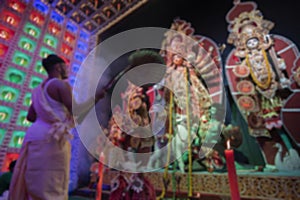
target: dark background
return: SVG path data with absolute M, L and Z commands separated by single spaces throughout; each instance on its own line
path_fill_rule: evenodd
M 227 38 L 229 34 L 227 28 L 228 24 L 226 20 L 226 15 L 234 5 L 232 0 L 149 0 L 148 2 L 103 33 L 98 36 L 98 41 L 100 42 L 118 33 L 135 28 L 148 27 L 156 27 L 169 28 L 176 17 L 190 22 L 192 26 L 195 30 L 195 34 L 205 36 L 213 40 L 218 45 L 225 44 L 226 47 L 222 54 L 223 68 L 228 54 L 234 46 L 227 44 Z M 300 0 L 256 0 L 257 8 L 263 15 L 265 19 L 271 21 L 275 24 L 274 28 L 269 32 L 272 34 L 276 34 L 284 36 L 294 42 L 299 49 L 300 47 Z M 108 72 L 108 77 L 105 82 L 114 77 L 128 65 L 127 58 L 130 53 L 117 59 L 109 66 Z M 224 76 L 225 85 L 227 85 L 226 79 Z M 242 3 L 246 1 L 241 0 Z
M 226 15 L 234 5 L 232 0 L 149 0 L 148 2 L 116 24 L 106 31 L 98 35 L 98 43 L 114 35 L 127 30 L 144 27 L 156 27 L 169 28 L 176 17 L 191 23 L 192 27 L 196 30 L 194 34 L 205 36 L 211 39 L 219 46 L 225 43 L 226 47 L 220 56 L 222 56 L 223 66 L 229 53 L 234 46 L 227 44 L 227 38 L 229 34 L 227 28 L 228 24 L 226 20 Z M 300 47 L 300 0 L 253 0 L 257 5 L 257 9 L 261 11 L 265 19 L 271 21 L 275 24 L 270 33 L 284 36 L 294 42 L 299 49 Z M 127 58 L 130 53 L 117 59 L 109 68 L 110 69 L 109 76 L 115 76 L 128 65 Z M 225 85 L 227 83 L 225 77 Z M 241 2 L 247 2 L 242 0 L 241 0 Z
M 149 0 L 148 2 L 103 33 L 98 36 L 98 43 L 118 33 L 135 28 L 148 27 L 156 27 L 169 28 L 176 17 L 190 22 L 192 26 L 195 30 L 195 34 L 205 36 L 213 40 L 219 46 L 225 43 L 226 47 L 221 56 L 222 56 L 223 66 L 229 53 L 234 46 L 227 44 L 227 38 L 229 34 L 227 28 L 228 24 L 225 18 L 227 14 L 234 5 L 232 0 Z M 299 49 L 300 47 L 300 0 L 256 0 L 257 9 L 261 11 L 265 19 L 271 21 L 275 24 L 274 28 L 269 32 L 272 34 L 276 34 L 284 36 L 294 42 Z M 123 69 L 128 65 L 127 58 L 130 52 L 116 60 L 109 66 L 108 79 L 116 76 Z M 224 76 L 225 85 L 227 85 L 226 79 Z M 241 0 L 242 3 L 246 1 Z
M 134 28 L 145 27 L 157 27 L 170 28 L 171 24 L 176 16 L 191 23 L 195 30 L 195 34 L 202 35 L 210 38 L 218 44 L 226 43 L 228 35 L 227 26 L 228 24 L 225 19 L 227 13 L 233 6 L 233 0 L 150 0 L 148 2 L 121 21 L 99 36 L 99 40 L 103 40 L 117 33 Z M 300 0 L 256 0 L 258 10 L 261 11 L 265 19 L 269 20 L 275 23 L 275 27 L 271 31 L 271 33 L 285 36 L 294 42 L 300 48 Z

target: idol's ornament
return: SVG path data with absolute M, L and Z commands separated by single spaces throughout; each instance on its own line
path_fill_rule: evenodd
M 298 50 L 294 44 L 288 39 L 279 35 L 271 34 L 270 31 L 273 27 L 274 23 L 264 19 L 261 12 L 257 9 L 257 5 L 253 2 L 241 2 L 238 0 L 234 2 L 234 6 L 227 14 L 226 19 L 229 24 L 228 28 L 229 34 L 227 42 L 235 47 L 230 53 L 226 61 L 226 74 L 232 95 L 249 127 L 249 132 L 252 136 L 256 137 L 262 149 L 267 166 L 275 164 L 278 169 L 278 167 L 275 161 L 275 155 L 279 150 L 275 147 L 282 146 L 286 156 L 293 160 L 293 168 L 300 169 L 300 163 L 297 151 L 296 154 L 288 153 L 297 149 L 300 142 L 298 132 L 291 128 L 285 127 L 285 115 L 282 115 L 282 108 L 289 104 L 287 100 L 292 96 L 294 91 L 290 88 L 292 75 L 297 74 L 297 69 L 293 69 L 296 59 L 299 55 Z M 298 113 L 300 109 L 296 109 L 294 114 Z M 295 124 L 295 119 L 290 121 Z M 286 166 L 287 169 L 292 166 Z

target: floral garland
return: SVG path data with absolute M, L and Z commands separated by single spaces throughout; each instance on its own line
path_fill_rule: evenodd
M 188 70 L 190 69 L 186 68 L 185 67 L 185 72 L 186 90 L 186 109 L 187 119 L 188 137 L 188 158 L 189 162 L 188 171 L 188 196 L 191 197 L 192 195 L 192 159 L 191 142 L 191 132 L 190 125 L 189 108 L 189 91 Z
M 173 94 L 174 93 L 170 92 L 170 96 L 169 111 L 169 117 L 168 122 L 169 120 L 168 133 L 168 145 L 167 160 L 164 171 L 163 180 L 164 183 L 168 181 L 167 179 L 168 177 L 168 168 L 169 168 L 168 164 L 170 161 L 171 146 L 170 143 L 172 140 L 172 134 L 173 128 L 172 130 L 173 122 L 172 124 L 173 107 Z M 162 187 L 162 192 L 160 196 L 156 199 L 158 200 L 163 199 L 165 197 L 166 189 L 165 183 L 163 189 Z

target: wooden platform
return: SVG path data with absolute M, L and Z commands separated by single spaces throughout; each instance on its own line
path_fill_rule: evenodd
M 300 199 L 300 171 L 291 173 L 267 172 L 238 171 L 238 178 L 240 194 L 243 199 L 281 199 L 288 199 L 293 200 Z M 216 197 L 222 197 L 222 199 L 230 199 L 230 190 L 226 171 L 225 173 L 218 173 L 198 172 L 193 174 L 192 182 L 193 188 L 193 197 L 209 196 L 213 196 L 216 198 L 204 198 L 207 199 L 219 199 Z M 149 179 L 154 186 L 158 193 L 163 189 L 163 172 L 152 172 L 150 173 L 145 173 L 145 177 Z M 178 195 L 182 197 L 187 196 L 187 174 L 176 172 L 175 176 L 181 180 L 177 189 Z M 103 184 L 109 184 L 112 179 L 118 175 L 119 171 L 110 171 L 110 170 L 105 173 Z M 170 183 L 167 190 L 169 195 L 172 194 L 172 184 Z M 123 173 L 125 176 L 129 177 L 133 174 Z M 170 172 L 167 177 L 172 180 L 172 175 Z

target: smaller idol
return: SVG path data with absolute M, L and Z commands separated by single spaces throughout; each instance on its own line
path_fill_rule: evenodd
M 266 164 L 271 166 L 276 164 L 276 155 L 279 150 L 275 147 L 283 146 L 283 152 L 288 156 L 295 155 L 289 153 L 293 148 L 297 148 L 297 142 L 294 135 L 283 128 L 283 121 L 281 115 L 282 108 L 285 102 L 294 91 L 290 90 L 293 63 L 299 55 L 298 50 L 292 42 L 283 36 L 271 34 L 269 33 L 275 24 L 270 21 L 264 19 L 260 11 L 256 9 L 257 5 L 253 2 L 245 2 L 235 1 L 234 6 L 225 17 L 229 23 L 229 32 L 228 43 L 233 44 L 235 48 L 231 52 L 226 61 L 226 75 L 228 79 L 232 95 L 245 119 L 249 126 L 249 132 L 252 136 L 256 137 L 262 149 L 265 159 Z M 297 164 L 300 169 L 300 160 Z

